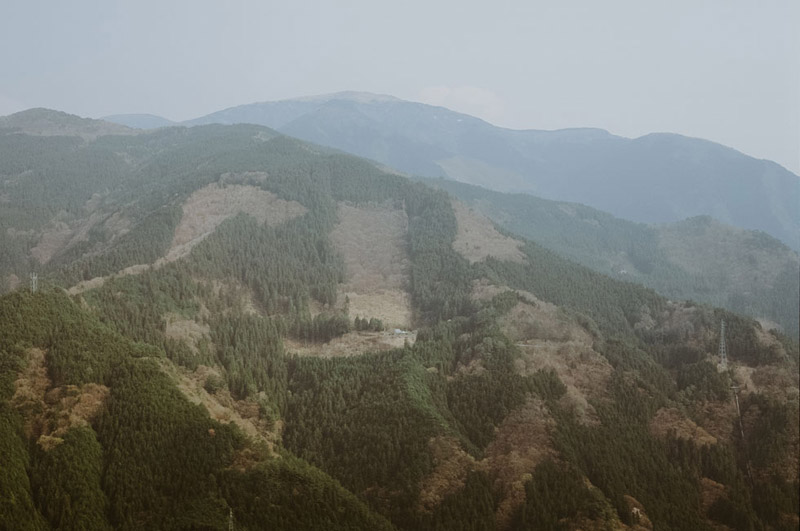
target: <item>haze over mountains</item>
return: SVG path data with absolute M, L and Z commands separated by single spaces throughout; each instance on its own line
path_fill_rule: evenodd
M 477 212 L 445 193 L 356 157 L 307 143 L 258 125 L 210 125 L 139 131 L 106 124 L 38 108 L 9 117 L 0 134 L 0 274 L 11 289 L 0 300 L 0 529 L 261 529 L 388 530 L 669 529 L 674 530 L 797 529 L 799 494 L 798 342 L 747 318 L 709 305 L 667 300 L 650 289 L 590 270 L 514 233 L 503 234 Z M 594 229 L 611 215 L 528 197 L 545 217 L 556 210 Z M 687 234 L 724 243 L 729 228 L 701 222 Z M 721 319 L 727 321 L 728 365 L 716 356 Z M 645 270 L 649 254 L 628 249 L 635 267 Z M 22 282 L 32 269 L 41 275 L 37 291 Z M 636 231 L 631 222 L 621 222 L 610 238 Z M 731 383 L 739 386 L 740 419 L 731 396 Z
M 423 179 L 425 183 L 447 191 L 513 234 L 519 234 L 589 268 L 618 279 L 641 283 L 674 300 L 693 300 L 703 302 L 762 319 L 767 327 L 777 324 L 785 333 L 798 338 L 800 307 L 800 256 L 778 240 L 760 231 L 749 231 L 726 225 L 707 216 L 700 216 L 669 224 L 647 225 L 618 218 L 584 205 L 546 200 L 526 194 L 507 194 L 444 179 Z
M 544 198 L 582 203 L 626 219 L 648 223 L 674 222 L 698 215 L 709 215 L 721 221 L 742 228 L 767 232 L 796 250 L 800 249 L 800 177 L 771 161 L 758 160 L 713 142 L 660 132 L 629 140 L 598 129 L 573 129 L 550 131 L 501 129 L 476 118 L 437 107 L 372 94 L 348 92 L 324 96 L 241 105 L 187 121 L 185 125 L 251 123 L 267 126 L 292 136 L 363 156 L 410 174 L 433 177 L 440 176 L 500 191 L 528 192 Z M 134 124 L 130 117 L 119 122 Z
M 525 194 L 503 194 L 445 179 L 428 179 L 428 184 L 445 189 L 513 233 L 521 235 L 599 272 L 619 279 L 642 283 L 675 300 L 689 299 L 716 305 L 763 320 L 765 327 L 776 326 L 791 336 L 797 337 L 800 290 L 800 259 L 797 254 L 766 234 L 733 228 L 707 218 L 699 218 L 675 224 L 647 226 L 615 217 L 582 205 L 555 202 Z M 106 122 L 84 119 L 63 113 L 41 109 L 34 109 L 0 119 L 0 124 L 33 135 L 75 134 L 91 140 L 99 134 L 141 134 L 143 129 L 133 129 Z M 63 219 L 40 227 L 29 237 L 24 253 L 33 259 L 59 262 L 61 254 L 68 253 L 81 233 L 81 222 L 73 221 L 71 230 L 66 230 Z M 15 267 L 0 267 L 0 291 L 13 287 L 26 273 L 23 262 L 17 259 Z M 318 105 L 319 98 L 291 101 L 296 107 L 281 103 L 264 105 L 285 110 L 283 122 L 290 123 L 309 105 Z M 393 98 L 354 94 L 347 95 L 348 101 L 359 104 L 403 103 Z M 152 117 L 134 115 L 127 118 L 128 123 L 152 123 Z M 0 235 L 11 248 L 22 245 L 22 238 Z

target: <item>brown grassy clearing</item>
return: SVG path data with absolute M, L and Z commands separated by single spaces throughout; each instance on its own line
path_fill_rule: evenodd
M 260 416 L 258 403 L 254 399 L 235 400 L 226 389 L 221 389 L 212 394 L 203 389 L 206 381 L 210 376 L 221 377 L 220 369 L 200 365 L 195 371 L 177 366 L 166 360 L 160 360 L 161 368 L 172 380 L 188 400 L 193 403 L 204 406 L 210 417 L 224 424 L 235 423 L 245 434 L 254 439 L 266 443 L 270 450 L 274 449 L 274 445 L 281 439 L 282 421 L 277 421 L 272 425 Z
M 102 385 L 91 383 L 80 386 L 72 385 L 53 387 L 47 373 L 45 351 L 37 348 L 32 348 L 27 351 L 27 363 L 15 382 L 15 391 L 10 403 L 22 413 L 25 420 L 23 428 L 27 438 L 35 439 L 46 451 L 63 442 L 61 438 L 71 427 L 88 426 L 101 410 L 110 393 L 109 389 Z
M 464 486 L 468 473 L 477 467 L 475 459 L 461 448 L 459 442 L 451 437 L 440 436 L 430 439 L 428 445 L 433 461 L 434 469 L 421 483 L 418 501 L 418 510 L 426 512 L 433 511 L 442 501 L 445 497 L 458 491 Z
M 666 439 L 670 436 L 691 441 L 698 446 L 712 445 L 717 443 L 717 439 L 690 419 L 686 417 L 678 410 L 674 408 L 661 408 L 656 413 L 650 423 L 650 432 L 655 436 L 662 439 Z
M 349 315 L 381 319 L 387 327 L 405 329 L 411 327 L 412 315 L 410 300 L 407 290 L 410 263 L 407 251 L 407 232 L 408 222 L 405 211 L 390 204 L 353 206 L 346 203 L 339 203 L 337 212 L 339 221 L 330 234 L 332 243 L 345 261 L 347 280 L 339 286 L 337 306 L 343 307 L 347 298 Z
M 453 245 L 454 249 L 472 263 L 484 260 L 490 256 L 503 260 L 521 262 L 525 261 L 525 256 L 520 249 L 522 242 L 500 234 L 495 228 L 493 222 L 483 215 L 460 202 L 453 200 L 452 205 L 457 219 L 458 229 L 457 235 Z
M 245 213 L 254 217 L 258 222 L 274 226 L 304 214 L 308 210 L 295 201 L 286 201 L 279 198 L 274 194 L 254 186 L 233 184 L 224 186 L 216 183 L 212 183 L 194 192 L 182 205 L 183 215 L 176 229 L 170 247 L 165 255 L 153 264 L 139 264 L 128 267 L 112 275 L 92 279 L 80 282 L 67 291 L 72 295 L 102 286 L 106 279 L 122 276 L 139 274 L 152 268 L 158 268 L 165 264 L 179 259 L 187 255 L 195 245 L 212 233 L 223 221 L 240 213 Z M 122 221 L 118 220 L 114 223 L 122 225 Z
M 531 474 L 537 465 L 547 458 L 557 458 L 557 453 L 553 446 L 551 434 L 556 424 L 543 402 L 538 399 L 529 399 L 524 405 L 508 415 L 497 429 L 495 437 L 486 449 L 486 457 L 483 463 L 492 479 L 496 497 L 499 501 L 495 514 L 498 529 L 507 528 L 517 508 L 525 502 L 524 483 L 531 478 Z
M 192 247 L 214 231 L 223 221 L 240 213 L 250 214 L 261 224 L 265 223 L 271 226 L 277 225 L 307 212 L 306 208 L 299 203 L 278 198 L 275 194 L 254 186 L 244 185 L 221 185 L 212 183 L 194 192 L 182 205 L 183 215 L 176 229 L 172 243 L 165 257 L 166 261 L 173 261 L 187 255 Z
M 596 414 L 588 399 L 606 397 L 605 387 L 613 370 L 607 360 L 593 349 L 593 337 L 570 316 L 555 305 L 542 301 L 529 292 L 516 291 L 523 299 L 499 320 L 501 329 L 521 350 L 522 356 L 518 363 L 519 370 L 524 374 L 531 374 L 539 370 L 555 370 L 568 391 L 562 401 L 574 411 L 583 423 L 596 423 Z M 480 281 L 473 284 L 473 298 L 477 300 L 489 300 L 495 295 L 509 290 Z
M 210 329 L 208 325 L 202 324 L 190 319 L 186 319 L 179 315 L 172 313 L 165 314 L 166 324 L 165 336 L 169 339 L 172 339 L 184 342 L 192 352 L 198 353 L 198 344 L 203 338 L 208 339 L 210 336 Z
M 398 334 L 391 331 L 377 332 L 354 331 L 333 339 L 327 343 L 307 343 L 287 338 L 283 340 L 286 351 L 303 356 L 312 356 L 329 358 L 338 357 L 344 357 L 398 348 L 402 348 L 406 342 L 411 345 L 416 341 L 416 331 Z

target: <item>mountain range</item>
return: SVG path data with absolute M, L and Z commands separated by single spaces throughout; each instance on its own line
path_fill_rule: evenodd
M 633 139 L 619 137 L 601 129 L 513 130 L 497 127 L 479 119 L 443 108 L 365 93 L 347 92 L 324 96 L 241 105 L 184 122 L 184 125 L 249 123 L 263 125 L 292 136 L 368 158 L 411 175 L 438 176 L 499 191 L 531 193 L 544 198 L 585 204 L 628 220 L 647 223 L 673 222 L 700 215 L 709 215 L 725 223 L 742 228 L 767 232 L 796 250 L 800 250 L 800 178 L 774 162 L 756 159 L 710 141 L 660 132 Z M 134 124 L 129 117 L 119 123 Z
M 525 198 L 518 212 L 507 195 L 494 203 L 490 192 L 467 187 L 453 195 L 365 160 L 250 124 L 132 130 L 45 110 L 31 110 L 0 121 L 0 269 L 9 291 L 0 297 L 0 527 L 16 529 L 422 529 L 669 529 L 673 530 L 796 529 L 800 522 L 798 342 L 749 318 L 705 304 L 668 299 L 639 284 L 596 272 L 486 219 L 480 206 L 496 217 L 516 212 L 562 213 L 587 226 L 612 225 L 608 238 L 646 230 L 582 206 Z M 787 252 L 780 243 L 700 218 L 669 229 L 679 236 L 657 233 L 658 248 L 676 260 L 709 237 L 737 258 L 742 242 L 768 246 L 767 255 Z M 647 272 L 648 253 L 634 253 L 633 237 L 629 259 L 638 272 Z M 26 282 L 30 271 L 39 273 L 37 285 Z M 728 344 L 724 361 L 719 355 L 721 338 Z

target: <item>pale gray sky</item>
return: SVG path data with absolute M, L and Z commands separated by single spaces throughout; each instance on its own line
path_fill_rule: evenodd
M 670 0 L 430 1 L 340 0 L 336 1 L 162 0 L 110 1 L 4 0 L 0 22 L 0 116 L 39 105 L 85 116 L 145 112 L 180 121 L 239 104 L 348 90 L 376 92 L 446 106 L 506 127 L 548 129 L 583 126 L 600 127 L 630 138 L 659 130 L 719 141 L 753 156 L 774 160 L 800 174 L 800 3 L 796 0 Z

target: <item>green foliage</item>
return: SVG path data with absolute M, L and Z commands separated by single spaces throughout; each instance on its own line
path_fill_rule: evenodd
M 494 502 L 491 483 L 485 472 L 471 471 L 467 476 L 463 489 L 445 497 L 432 514 L 421 517 L 419 528 L 434 531 L 441 531 L 455 529 L 466 531 L 491 531 L 495 529 Z
M 133 265 L 153 263 L 159 258 L 165 255 L 171 243 L 175 229 L 181 217 L 182 211 L 179 206 L 171 205 L 147 214 L 141 222 L 114 242 L 109 249 L 101 254 L 90 255 L 86 258 L 81 257 L 90 250 L 93 238 L 104 242 L 107 236 L 100 231 L 90 232 L 90 239 L 85 246 L 75 246 L 49 265 L 50 270 L 59 269 L 59 279 L 67 284 L 74 284 L 80 281 L 111 274 Z
M 23 367 L 24 350 L 18 347 L 0 346 L 0 529 L 19 529 L 32 530 L 47 529 L 46 523 L 34 505 L 31 486 L 27 472 L 29 465 L 29 458 L 23 433 L 21 415 L 11 407 L 8 401 L 13 394 L 15 374 Z
M 29 464 L 29 458 L 22 432 L 22 420 L 19 414 L 15 411 L 3 400 L 0 404 L 0 529 L 42 530 L 47 528 L 46 522 L 34 505 L 30 483 L 27 471 Z M 0 357 L 4 357 L 5 353 L 0 349 Z
M 719 372 L 714 364 L 707 360 L 681 366 L 678 372 L 677 381 L 678 389 L 684 392 L 687 398 L 692 401 L 715 400 L 724 400 L 729 397 L 730 393 L 729 385 L 726 374 Z
M 660 311 L 665 301 L 652 291 L 635 284 L 616 280 L 592 271 L 562 258 L 538 245 L 529 242 L 522 248 L 528 259 L 525 263 L 500 261 L 490 257 L 481 268 L 485 276 L 496 278 L 514 288 L 529 291 L 540 299 L 588 316 L 599 325 L 601 331 L 611 336 L 633 334 L 633 326 L 639 319 L 643 308 L 649 308 L 653 314 Z
M 264 392 L 275 411 L 281 411 L 285 403 L 287 380 L 287 365 L 280 334 L 280 329 L 273 320 L 249 315 L 235 315 L 227 314 L 212 322 L 211 339 L 216 348 L 216 358 L 225 369 L 228 389 L 235 398 L 244 398 L 254 393 Z
M 531 479 L 525 483 L 526 499 L 515 518 L 511 529 L 528 530 L 564 530 L 573 529 L 574 521 L 582 518 L 593 520 L 608 520 L 610 516 L 607 509 L 607 503 L 602 494 L 586 485 L 581 474 L 570 465 L 559 465 L 551 460 L 546 460 L 537 466 Z
M 297 338 L 305 341 L 322 342 L 327 342 L 334 338 L 339 337 L 349 332 L 351 328 L 350 320 L 346 315 L 339 313 L 320 313 L 312 319 L 306 315 L 298 316 L 295 318 L 289 330 L 292 335 Z
M 0 348 L 9 348 L 18 343 L 23 343 L 48 349 L 47 366 L 49 375 L 55 385 L 80 384 L 91 382 L 106 383 L 115 360 L 122 355 L 123 346 L 118 335 L 86 312 L 82 311 L 61 291 L 43 291 L 33 294 L 26 292 L 15 292 L 0 299 L 0 320 L 3 324 L 5 334 L 0 337 Z
M 431 411 L 424 380 L 421 388 L 415 384 L 417 371 L 426 374 L 411 358 L 410 351 L 401 351 L 332 360 L 311 358 L 292 358 L 289 369 L 289 399 L 285 420 L 284 443 L 288 449 L 332 475 L 353 492 L 364 495 L 384 511 L 403 513 L 409 511 L 420 480 L 432 468 L 427 450 L 428 439 L 441 431 L 440 422 Z M 394 492 L 389 499 L 381 501 L 381 489 L 390 487 Z
M 372 331 L 379 332 L 384 330 L 384 324 L 380 319 L 374 318 L 367 319 L 366 317 L 362 319 L 359 315 L 354 320 L 353 326 L 354 330 L 359 331 Z
M 457 230 L 456 218 L 446 194 L 440 192 L 434 193 L 420 185 L 416 185 L 406 199 L 406 209 L 409 219 L 409 248 L 412 261 L 411 276 L 411 291 L 413 303 L 420 313 L 422 321 L 430 324 L 459 315 L 467 315 L 471 309 L 470 292 L 473 275 L 466 260 L 453 250 L 452 246 Z
M 580 204 L 551 201 L 525 194 L 500 193 L 450 180 L 422 179 L 425 183 L 447 191 L 483 213 L 507 230 L 532 241 L 596 272 L 642 284 L 673 300 L 696 300 L 755 317 L 766 317 L 777 322 L 789 337 L 797 338 L 800 333 L 799 313 L 800 281 L 796 257 L 789 248 L 764 233 L 735 231 L 703 215 L 659 228 L 625 220 Z
M 102 449 L 96 438 L 94 431 L 90 428 L 72 428 L 63 436 L 63 441 L 53 448 L 46 451 L 39 448 L 35 453 L 35 462 L 31 474 L 34 493 L 42 513 L 48 520 L 54 529 L 75 530 L 89 529 L 104 530 L 112 529 L 106 517 L 106 498 L 100 486 L 102 470 Z
M 105 410 L 97 423 L 98 438 L 103 447 L 103 466 L 102 487 L 108 498 L 110 522 L 115 529 L 154 528 L 223 528 L 226 521 L 226 502 L 219 496 L 215 476 L 231 462 L 234 450 L 243 446 L 242 437 L 229 426 L 212 421 L 204 409 L 187 401 L 151 359 L 131 359 L 118 365 L 112 376 L 112 391 Z
M 222 476 L 222 491 L 232 510 L 235 529 L 251 530 L 274 529 L 334 530 L 390 530 L 394 528 L 388 521 L 368 509 L 366 505 L 328 476 L 291 455 L 285 455 L 261 464 L 243 473 L 228 471 Z
M 541 464 L 526 485 L 526 501 L 516 521 L 517 528 L 559 528 L 584 519 L 631 521 L 626 494 L 640 499 L 658 529 L 702 529 L 698 479 L 706 476 L 725 485 L 725 494 L 710 516 L 744 528 L 779 527 L 784 514 L 796 509 L 797 488 L 772 475 L 788 458 L 796 408 L 760 397 L 742 403 L 752 427 L 737 448 L 720 444 L 699 449 L 678 439 L 654 440 L 648 426 L 657 409 L 725 398 L 725 380 L 705 358 L 717 348 L 713 331 L 723 316 L 729 324 L 730 359 L 752 365 L 775 362 L 782 350 L 763 346 L 750 321 L 704 307 L 693 313 L 694 338 L 708 342 L 688 347 L 686 334 L 640 325 L 645 317 L 657 319 L 672 307 L 652 291 L 591 272 L 533 244 L 526 244 L 527 264 L 491 260 L 471 265 L 451 248 L 457 227 L 449 197 L 344 155 L 331 154 L 253 126 L 191 128 L 177 128 L 125 138 L 102 138 L 92 143 L 48 141 L 9 154 L 9 167 L 27 167 L 27 158 L 42 156 L 26 176 L 16 175 L 3 188 L 29 212 L 0 213 L 0 240 L 15 254 L 38 239 L 6 228 L 8 219 L 20 220 L 16 228 L 40 230 L 57 214 L 70 224 L 86 217 L 93 187 L 105 182 L 101 195 L 91 200 L 96 216 L 109 216 L 123 205 L 134 229 L 114 239 L 98 221 L 84 242 L 56 258 L 50 267 L 69 282 L 157 258 L 169 244 L 183 198 L 207 183 L 256 185 L 309 209 L 300 217 L 270 228 L 243 214 L 225 222 L 182 260 L 133 276 L 114 278 L 83 296 L 94 313 L 86 311 L 62 293 L 45 289 L 33 296 L 24 289 L 0 299 L 0 489 L 1 527 L 12 518 L 39 528 L 53 527 L 227 529 L 231 509 L 237 528 L 391 529 L 373 509 L 403 529 L 493 529 L 495 504 L 489 473 L 472 470 L 463 488 L 448 495 L 431 513 L 417 512 L 420 484 L 433 469 L 430 438 L 451 436 L 476 457 L 493 440 L 497 427 L 530 398 L 540 398 L 556 420 L 554 435 L 561 461 Z M 287 357 L 282 337 L 323 342 L 352 330 L 382 330 L 379 319 L 350 318 L 334 308 L 345 265 L 328 238 L 336 222 L 336 201 L 391 204 L 406 210 L 411 264 L 410 290 L 419 332 L 413 347 L 349 358 L 323 359 Z M 521 376 L 517 349 L 496 324 L 519 300 L 512 290 L 479 305 L 469 299 L 475 278 L 528 291 L 559 306 L 592 334 L 594 346 L 614 367 L 606 397 L 591 404 L 601 422 L 581 424 L 561 404 L 566 388 L 553 370 Z M 70 430 L 61 444 L 47 453 L 24 441 L 21 416 L 8 404 L 26 347 L 47 349 L 47 366 L 54 385 L 102 383 L 111 387 L 111 397 L 94 426 Z M 276 460 L 232 426 L 211 421 L 201 406 L 190 405 L 167 375 L 170 360 L 191 369 L 211 364 L 220 375 L 206 378 L 205 391 L 258 404 L 260 420 L 283 420 L 283 446 Z M 210 330 L 191 345 L 166 335 L 167 319 L 192 319 Z M 638 268 L 655 274 L 661 266 L 651 247 L 626 250 Z M 71 178 L 77 184 L 54 202 L 57 212 L 38 198 L 47 177 L 65 191 Z M 743 479 L 747 454 L 757 469 L 758 493 Z M 0 268 L 27 268 L 26 258 L 0 259 Z M 779 337 L 791 360 L 797 360 L 797 344 Z M 309 310 L 312 298 L 328 307 L 312 319 Z M 97 168 L 90 167 L 90 152 L 103 152 Z M 244 314 L 244 299 L 254 301 L 255 313 Z

